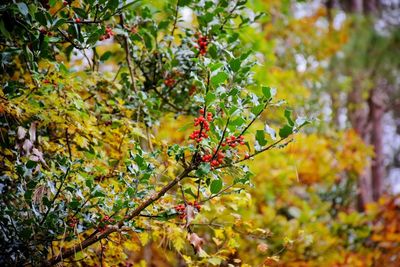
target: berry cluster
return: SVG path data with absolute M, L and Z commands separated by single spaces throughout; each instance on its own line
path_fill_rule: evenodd
M 173 77 L 169 77 L 165 79 L 164 82 L 164 83 L 167 87 L 172 88 L 175 84 L 175 79 L 171 78 Z
M 239 145 L 243 145 L 245 144 L 243 136 L 235 137 L 236 136 L 232 136 L 225 139 L 227 140 L 220 145 L 225 146 L 227 145 L 233 148 L 234 148 Z
M 213 159 L 213 155 L 209 154 L 207 154 L 202 157 L 202 161 L 205 162 L 210 162 L 210 164 L 212 167 L 216 167 L 223 163 L 224 162 L 225 154 L 219 150 L 217 154 L 216 151 L 216 150 L 214 147 L 214 155 L 216 152 L 216 158 Z
M 79 221 L 79 220 L 75 218 L 71 218 L 68 220 L 68 224 L 67 222 L 68 226 L 70 226 L 72 228 L 76 227 L 75 226 Z
M 114 221 L 114 219 L 112 218 L 109 217 L 111 216 L 105 215 L 102 219 L 101 221 L 104 222 L 109 223 L 113 223 Z
M 179 214 L 179 218 L 181 219 L 185 219 L 186 217 L 186 206 L 184 204 L 180 204 L 174 207 L 174 208 L 177 212 Z M 193 206 L 195 208 L 199 211 L 201 210 L 201 205 L 196 201 L 192 202 L 188 202 L 187 205 Z
M 208 41 L 206 36 L 202 36 L 201 34 L 198 35 L 197 44 L 199 45 L 195 46 L 199 49 L 199 53 L 204 56 L 206 54 L 207 50 Z
M 100 36 L 100 38 L 99 38 L 101 41 L 107 39 L 111 38 L 114 34 L 111 27 L 107 26 L 105 32 L 105 34 Z
M 203 138 L 208 138 L 208 134 L 206 132 L 210 130 L 210 128 L 209 121 L 210 123 L 213 119 L 213 116 L 211 112 L 209 112 L 208 111 L 206 119 L 204 116 L 204 109 L 200 109 L 199 114 L 200 112 L 200 116 L 194 120 L 194 126 L 199 126 L 199 125 L 203 128 L 199 130 L 195 130 L 190 136 L 189 135 L 190 139 L 196 140 L 197 142 L 201 142 Z
M 43 28 L 41 28 L 40 31 L 40 33 L 44 35 L 51 36 L 53 35 L 53 33 Z
M 208 138 L 208 134 L 203 131 L 198 130 L 194 130 L 196 131 L 193 131 L 193 133 L 189 135 L 189 138 L 198 141 L 196 142 L 200 142 L 204 139 L 202 138 Z
M 115 220 L 110 217 L 111 216 L 105 215 L 101 220 L 100 226 L 97 227 L 99 228 L 97 228 L 99 232 L 103 232 L 107 229 L 107 225 L 115 222 Z

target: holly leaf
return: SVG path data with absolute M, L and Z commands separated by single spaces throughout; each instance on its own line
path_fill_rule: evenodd
M 289 125 L 286 125 L 279 130 L 279 135 L 281 138 L 285 138 L 292 134 L 293 132 L 293 127 Z
M 284 113 L 285 118 L 287 119 L 288 123 L 290 126 L 294 126 L 294 123 L 292 119 L 292 111 L 288 109 L 286 109 Z
M 265 132 L 262 130 L 257 130 L 256 133 L 256 139 L 259 144 L 259 145 L 263 146 L 267 144 L 267 140 L 265 138 Z
M 222 188 L 223 184 L 221 179 L 215 179 L 217 180 L 213 180 L 210 185 L 210 191 L 212 194 L 216 194 L 220 192 Z
M 222 83 L 227 80 L 228 76 L 229 77 L 227 73 L 223 72 L 218 72 L 216 75 L 211 78 L 211 84 L 215 87 L 219 86 Z

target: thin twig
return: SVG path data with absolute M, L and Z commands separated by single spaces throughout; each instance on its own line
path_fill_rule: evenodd
M 219 169 L 229 167 L 231 167 L 236 164 L 250 159 L 255 156 L 261 153 L 271 149 L 283 141 L 287 139 L 288 138 L 281 138 L 281 139 L 258 151 L 257 151 L 250 155 L 246 157 L 236 161 L 229 164 L 221 165 L 217 167 L 215 167 L 215 169 Z M 294 140 L 291 139 L 284 144 L 285 145 L 289 144 L 289 143 Z
M 172 43 L 174 33 L 176 29 L 177 20 L 178 20 L 179 4 L 179 0 L 177 0 L 176 6 L 175 9 L 175 15 L 173 25 L 173 26 L 170 36 L 171 34 L 171 38 L 172 37 L 170 41 L 169 40 L 168 48 L 170 48 Z
M 127 35 L 123 36 L 126 60 L 131 78 L 132 82 L 132 86 L 135 93 L 137 93 L 137 88 L 136 84 L 134 68 L 130 53 L 129 40 Z M 123 29 L 124 26 L 124 18 L 123 14 L 120 14 L 120 24 Z
M 69 137 L 68 128 L 66 128 L 65 131 L 66 140 L 68 151 L 70 161 L 72 161 L 72 155 L 70 143 Z
M 55 201 L 58 197 L 60 193 L 66 179 L 68 175 L 70 170 L 70 166 L 69 165 L 66 171 L 66 172 L 61 181 L 61 183 L 54 197 L 50 203 L 49 207 L 46 212 L 44 216 L 40 222 L 39 225 L 42 225 L 45 221 L 49 213 L 52 208 L 53 204 L 54 206 Z
M 219 30 L 222 30 L 223 29 L 225 25 L 231 17 L 233 13 L 236 9 L 238 6 L 239 0 L 237 0 L 235 5 L 229 13 L 228 15 L 223 22 L 222 22 Z
M 255 116 L 249 124 L 243 129 L 239 135 L 240 136 L 242 136 L 250 127 L 257 119 L 267 107 L 269 103 L 269 102 L 268 100 L 265 104 L 263 109 L 257 114 Z
M 200 203 L 204 203 L 212 199 L 221 195 L 228 190 L 234 186 L 236 184 L 234 184 L 227 186 L 227 187 L 216 194 L 213 195 L 205 199 L 200 201 Z
M 212 160 L 215 159 L 216 156 L 220 148 L 225 136 L 226 131 L 230 121 L 230 117 L 228 117 L 225 127 L 222 134 L 221 138 L 212 158 Z
M 181 193 L 183 201 L 184 201 L 185 207 L 187 204 L 187 203 L 185 195 L 182 184 L 180 183 L 182 182 L 178 182 L 178 184 L 180 188 Z

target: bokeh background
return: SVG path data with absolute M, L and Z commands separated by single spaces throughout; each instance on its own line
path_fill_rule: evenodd
M 248 0 L 248 16 L 263 14 L 256 23 L 237 31 L 242 42 L 256 53 L 258 64 L 254 67 L 256 81 L 277 89 L 277 98 L 285 100 L 296 116 L 309 118 L 312 123 L 303 128 L 285 148 L 272 150 L 251 160 L 250 167 L 254 175 L 251 186 L 244 190 L 222 196 L 205 205 L 193 225 L 195 231 L 207 241 L 203 248 L 211 255 L 207 265 L 239 266 L 400 266 L 400 0 Z M 164 222 L 152 233 L 143 233 L 121 245 L 110 241 L 105 252 L 101 246 L 91 248 L 87 254 L 78 254 L 83 259 L 69 264 L 73 266 L 99 266 L 99 251 L 108 257 L 104 266 L 190 266 L 192 249 L 184 247 L 187 241 L 182 229 L 169 222 Z M 165 147 L 169 144 L 186 142 L 191 129 L 182 127 L 193 121 L 193 117 L 171 114 L 150 129 L 158 144 Z M 112 38 L 97 43 L 96 50 L 102 59 L 98 66 L 99 76 L 111 80 L 119 70 L 118 57 L 123 59 L 122 47 Z M 82 51 L 74 49 L 66 66 L 77 73 L 88 68 L 93 50 Z M 195 14 L 188 7 L 179 10 L 178 27 L 196 28 Z M 262 120 L 274 125 L 283 119 L 271 110 L 265 113 L 256 126 L 263 128 Z M 142 3 L 161 8 L 166 1 L 147 1 Z M 70 86 L 81 86 L 77 81 Z

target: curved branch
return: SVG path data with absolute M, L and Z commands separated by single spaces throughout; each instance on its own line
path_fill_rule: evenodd
M 60 262 L 64 259 L 66 259 L 74 255 L 78 252 L 107 237 L 112 233 L 119 231 L 123 228 L 126 221 L 129 221 L 142 214 L 139 214 L 150 205 L 162 197 L 180 181 L 186 177 L 197 166 L 191 166 L 187 168 L 173 180 L 156 193 L 143 202 L 134 210 L 123 220 L 119 221 L 116 225 L 112 226 L 108 226 L 104 231 L 97 234 L 89 237 L 83 241 L 70 248 L 63 251 L 58 255 L 50 259 L 42 264 L 42 266 L 52 266 Z

